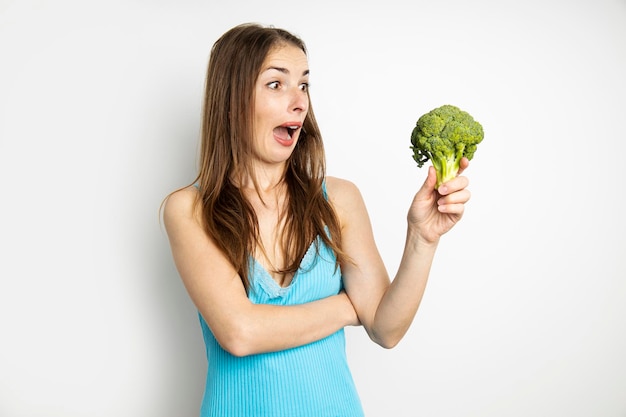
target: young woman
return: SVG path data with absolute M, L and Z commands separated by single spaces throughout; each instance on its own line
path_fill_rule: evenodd
M 405 249 L 398 272 L 391 282 L 377 249 L 365 204 L 356 186 L 345 180 L 325 176 L 325 158 L 320 132 L 312 110 L 308 92 L 309 70 L 305 45 L 299 38 L 281 29 L 244 24 L 227 31 L 213 46 L 207 73 L 199 173 L 194 184 L 168 195 L 164 209 L 164 220 L 176 266 L 192 300 L 198 309 L 208 357 L 208 369 L 201 416 L 316 416 L 363 416 L 362 408 L 346 361 L 343 327 L 362 325 L 372 340 L 386 348 L 394 347 L 406 333 L 420 304 L 439 238 L 460 219 L 469 196 L 467 177 L 459 176 L 435 190 L 436 177 L 432 167 L 410 206 Z

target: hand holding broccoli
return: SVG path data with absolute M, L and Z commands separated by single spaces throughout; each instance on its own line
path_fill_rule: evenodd
M 442 184 L 457 176 L 462 158 L 472 159 L 478 144 L 483 140 L 484 134 L 481 124 L 474 120 L 470 114 L 452 105 L 443 105 L 421 116 L 412 132 L 411 138 L 413 157 L 420 168 L 430 159 L 437 173 L 436 189 Z

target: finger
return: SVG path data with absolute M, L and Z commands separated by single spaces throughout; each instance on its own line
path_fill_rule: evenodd
M 457 175 L 460 175 L 463 171 L 469 167 L 469 159 L 468 161 L 467 157 L 463 157 L 460 162 L 460 167 Z
M 464 189 L 445 196 L 441 197 L 443 198 L 438 199 L 437 203 L 439 206 L 446 205 L 464 204 L 468 202 L 471 198 L 471 194 L 469 190 Z
M 462 176 L 458 176 L 443 184 L 439 187 L 438 192 L 442 195 L 446 195 L 451 194 L 460 190 L 467 188 L 469 185 L 469 178 Z
M 458 215 L 460 216 L 464 213 L 465 205 L 463 204 L 447 204 L 443 205 L 439 205 L 438 207 L 438 211 L 442 213 Z
M 428 169 L 427 177 L 424 182 L 421 188 L 418 192 L 418 194 L 428 193 L 429 195 L 435 189 L 436 181 L 436 172 L 433 166 L 429 166 Z

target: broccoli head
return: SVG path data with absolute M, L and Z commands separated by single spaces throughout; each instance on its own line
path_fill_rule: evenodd
M 484 134 L 482 126 L 468 113 L 452 105 L 443 105 L 421 116 L 418 120 L 412 132 L 411 138 L 413 157 L 420 168 L 430 159 L 437 173 L 436 189 L 442 184 L 457 176 L 462 156 L 471 160 L 477 148 L 477 144 L 482 141 Z

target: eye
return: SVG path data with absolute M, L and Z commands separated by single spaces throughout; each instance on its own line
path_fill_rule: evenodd
M 273 81 L 267 84 L 266 84 L 268 88 L 275 90 L 278 89 L 278 88 L 280 84 L 278 81 Z
M 309 90 L 309 83 L 307 82 L 305 83 L 300 84 L 300 90 L 305 91 L 305 92 Z

